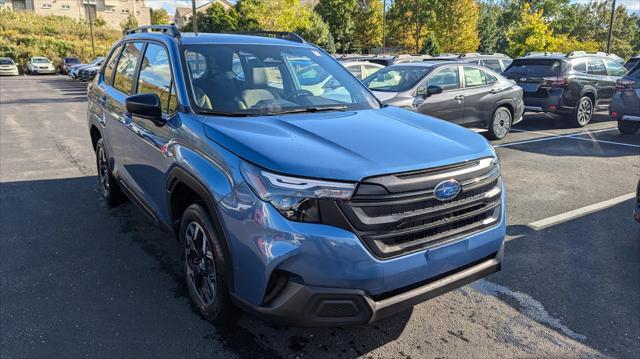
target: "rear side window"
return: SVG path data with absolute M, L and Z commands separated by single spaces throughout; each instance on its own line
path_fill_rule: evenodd
M 510 65 L 512 64 L 513 60 L 509 59 L 504 59 L 500 60 L 502 61 L 504 68 L 505 69 Z
M 113 75 L 116 64 L 123 46 L 121 45 L 113 51 L 111 56 L 109 60 L 104 68 L 104 80 L 107 84 L 112 85 L 113 83 Z
M 585 60 L 580 60 L 578 61 L 572 65 L 572 69 L 575 71 L 583 73 L 587 73 L 587 64 Z
M 541 77 L 551 75 L 557 75 L 561 74 L 563 65 L 562 61 L 553 59 L 529 59 L 525 58 L 523 59 L 518 59 L 514 60 L 510 67 L 505 72 L 505 74 L 516 75 L 522 75 L 536 77 Z
M 597 59 L 592 58 L 588 59 L 588 73 L 594 75 L 599 75 L 606 76 L 607 72 L 604 63 L 601 59 Z
M 492 84 L 496 82 L 496 78 L 485 71 L 478 68 L 472 67 L 464 67 L 464 71 L 465 85 L 467 87 L 475 87 L 488 85 Z
M 135 72 L 138 60 L 140 58 L 142 47 L 142 43 L 127 43 L 124 48 L 117 64 L 115 72 L 115 76 L 113 86 L 117 89 L 128 95 L 131 95 L 135 76 Z
M 170 114 L 175 112 L 175 100 L 170 106 L 170 95 L 172 83 L 172 75 L 167 52 L 162 46 L 155 44 L 148 44 L 141 64 L 137 92 L 140 93 L 155 93 L 160 97 L 163 111 Z
M 490 69 L 499 73 L 502 72 L 500 61 L 496 59 L 484 59 L 486 60 L 482 60 L 484 66 Z
M 608 73 L 611 76 L 622 76 L 624 75 L 626 71 L 623 66 L 616 62 L 609 60 L 605 60 L 606 65 Z

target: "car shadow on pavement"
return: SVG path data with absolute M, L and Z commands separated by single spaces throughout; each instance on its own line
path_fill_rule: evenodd
M 491 276 L 488 281 L 508 288 L 508 292 L 529 296 L 540 302 L 551 316 L 559 319 L 558 325 L 548 325 L 557 331 L 560 324 L 581 335 L 586 336 L 586 343 L 596 348 L 606 355 L 635 359 L 640 351 L 640 263 L 640 226 L 632 220 L 633 201 L 629 200 L 613 207 L 538 231 L 524 225 L 512 225 L 507 228 L 508 239 L 503 270 Z M 516 301 L 511 305 L 526 313 L 531 310 L 532 304 Z
M 0 281 L 2 288 L 0 295 L 0 321 L 3 327 L 0 335 L 4 353 L 19 353 L 26 357 L 184 357 L 186 352 L 191 357 L 228 357 L 232 353 L 244 357 L 280 357 L 280 353 L 270 348 L 284 345 L 287 352 L 304 353 L 328 357 L 354 357 L 362 355 L 400 337 L 411 314 L 410 310 L 372 325 L 344 328 L 290 328 L 273 325 L 246 314 L 239 314 L 238 319 L 216 327 L 200 317 L 190 303 L 183 277 L 178 244 L 171 235 L 158 229 L 145 215 L 130 202 L 115 208 L 108 208 L 99 194 L 96 176 L 84 177 L 11 182 L 0 182 Z
M 581 129 L 571 125 L 571 121 L 567 117 L 551 116 L 544 114 L 534 113 L 528 113 L 524 115 L 523 120 L 514 126 L 514 129 L 532 131 L 540 131 L 558 129 L 575 129 L 577 133 Z M 609 113 L 600 111 L 593 114 L 592 118 L 588 126 L 610 121 L 608 114 Z

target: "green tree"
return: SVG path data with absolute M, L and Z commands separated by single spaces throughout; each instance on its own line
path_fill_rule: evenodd
M 351 52 L 353 47 L 354 31 L 354 16 L 357 5 L 356 0 L 320 0 L 314 9 L 328 25 L 331 34 L 335 43 L 335 47 L 338 52 L 345 53 Z
M 507 34 L 507 39 L 509 46 L 509 53 L 513 56 L 521 56 L 530 51 L 552 51 L 555 45 L 553 34 L 548 23 L 543 16 L 543 10 L 533 10 L 529 4 L 525 3 L 522 7 L 519 19 L 511 28 Z
M 403 49 L 417 53 L 422 48 L 422 44 L 425 38 L 425 35 L 432 24 L 436 15 L 434 11 L 437 0 L 395 0 L 390 8 L 387 17 L 389 25 L 389 38 L 394 45 L 402 47 Z
M 436 38 L 432 31 L 426 37 L 423 43 L 423 45 L 419 53 L 422 54 L 436 55 L 436 54 L 440 53 L 440 48 Z
M 336 48 L 332 34 L 331 34 L 329 25 L 325 22 L 323 20 L 321 16 L 315 12 L 311 11 L 310 20 L 308 24 L 297 29 L 296 32 L 306 40 L 322 47 L 327 51 L 331 53 L 336 53 Z
M 226 9 L 219 3 L 215 3 L 208 8 L 205 12 L 197 15 L 198 26 L 198 30 L 202 32 L 207 32 L 214 33 L 235 31 L 239 30 L 239 20 L 237 11 L 233 7 Z M 185 24 L 183 28 L 186 31 L 190 31 L 194 28 L 191 20 Z
M 168 24 L 169 22 L 169 18 L 168 14 L 166 10 L 162 8 L 158 9 L 151 9 L 151 24 L 154 25 L 161 25 Z
M 382 2 L 379 0 L 359 0 L 354 17 L 355 22 L 354 35 L 355 47 L 361 49 L 359 50 L 367 52 L 374 47 L 378 47 L 382 45 L 382 29 L 383 17 Z
M 477 28 L 479 14 L 476 0 L 446 0 L 442 1 L 438 1 L 436 9 L 437 13 L 432 30 L 434 32 L 442 51 L 447 52 L 468 52 L 477 50 L 479 43 Z
M 133 29 L 138 27 L 138 22 L 136 18 L 133 14 L 129 12 L 126 19 L 121 22 L 120 26 L 123 31 L 125 31 L 129 29 Z
M 502 7 L 498 4 L 485 0 L 479 2 L 479 17 L 477 29 L 479 40 L 479 51 L 489 53 L 500 51 L 500 41 L 504 36 L 504 31 L 500 27 L 498 22 L 502 12 Z
M 94 21 L 94 25 L 97 27 L 104 27 L 108 24 L 107 23 L 103 18 L 99 17 L 97 17 Z

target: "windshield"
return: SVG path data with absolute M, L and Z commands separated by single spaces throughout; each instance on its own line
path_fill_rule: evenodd
M 11 60 L 13 59 L 0 59 L 0 65 L 12 65 L 15 63 Z
M 44 58 L 33 58 L 32 61 L 32 63 L 50 63 L 50 61 L 48 59 Z
M 95 58 L 88 64 L 92 65 L 96 65 L 101 63 L 104 58 L 105 57 L 99 57 Z
M 363 83 L 372 90 L 386 92 L 402 92 L 410 89 L 416 85 L 431 69 L 431 67 L 425 66 L 395 66 L 382 69 L 379 71 L 363 80 Z
M 540 76 L 556 75 L 562 73 L 562 61 L 553 59 L 515 59 L 512 63 L 505 71 L 504 74 L 519 75 L 525 75 L 537 77 Z
M 289 46 L 238 44 L 224 45 L 193 45 L 184 47 L 183 54 L 187 67 L 190 91 L 199 112 L 227 115 L 269 115 L 294 112 L 303 112 L 370 109 L 379 107 L 379 103 L 347 70 L 329 56 L 317 49 Z
M 80 62 L 81 61 L 77 58 L 65 58 L 64 61 L 67 64 L 79 64 Z

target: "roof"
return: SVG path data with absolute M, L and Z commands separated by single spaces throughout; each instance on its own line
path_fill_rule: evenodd
M 184 7 L 180 7 L 176 9 L 175 17 L 181 17 L 187 15 L 185 14 L 191 13 L 192 10 L 193 9 Z
M 313 45 L 289 40 L 270 37 L 251 35 L 220 33 L 198 33 L 197 36 L 191 32 L 180 32 L 180 42 L 185 45 L 198 44 L 249 44 L 270 45 L 293 46 L 300 47 L 315 48 Z M 146 38 L 151 38 L 162 39 L 173 38 L 172 36 L 156 32 L 139 32 L 126 35 L 125 39 Z
M 441 61 L 429 59 L 428 61 L 418 62 L 412 62 L 400 63 L 394 64 L 388 67 L 433 67 L 446 64 L 446 65 L 457 64 L 464 64 L 461 62 L 457 61 L 453 61 L 441 60 Z

